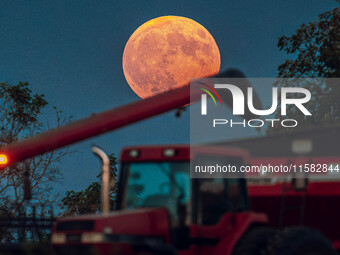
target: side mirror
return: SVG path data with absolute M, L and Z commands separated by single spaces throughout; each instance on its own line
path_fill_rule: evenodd
M 24 174 L 24 199 L 25 201 L 33 199 L 32 198 L 32 190 L 31 183 L 29 175 L 29 171 L 27 169 Z
M 24 201 L 27 201 L 32 199 L 32 189 L 30 177 L 30 165 L 26 160 L 25 165 L 25 170 L 23 174 L 24 190 Z

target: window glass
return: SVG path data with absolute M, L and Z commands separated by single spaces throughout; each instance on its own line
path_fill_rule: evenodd
M 166 207 L 175 221 L 178 217 L 178 211 L 177 204 L 185 205 L 189 203 L 191 196 L 191 185 L 189 169 L 189 162 L 147 162 L 145 163 L 131 163 L 126 166 L 128 171 L 127 186 L 124 204 L 123 208 L 130 209 L 148 207 Z

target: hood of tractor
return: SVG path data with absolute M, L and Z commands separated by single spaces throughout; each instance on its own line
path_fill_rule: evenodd
M 59 218 L 55 224 L 53 233 L 67 233 L 92 232 L 102 233 L 110 235 L 139 236 L 156 236 L 168 239 L 170 230 L 168 211 L 164 208 L 142 208 L 144 209 L 125 210 L 113 212 L 106 214 L 86 215 L 74 217 L 69 217 Z

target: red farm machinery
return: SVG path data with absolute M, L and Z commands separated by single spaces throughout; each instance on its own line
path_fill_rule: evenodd
M 205 146 L 191 147 L 187 145 L 133 146 L 123 149 L 120 156 L 121 170 L 115 212 L 60 218 L 54 224 L 51 239 L 53 249 L 56 254 L 169 254 L 195 255 L 204 254 L 229 255 L 258 255 L 262 254 L 275 255 L 328 255 L 335 254 L 336 240 L 327 238 L 323 233 L 319 223 L 307 228 L 298 223 L 286 228 L 273 222 L 273 213 L 274 201 L 268 200 L 268 194 L 262 198 L 256 195 L 262 193 L 253 186 L 249 188 L 251 196 L 249 197 L 246 177 L 230 178 L 190 178 L 190 162 L 210 157 L 219 158 L 223 161 L 241 165 L 254 164 L 254 159 L 247 149 L 241 149 L 236 146 Z M 2 148 L 2 156 L 8 160 L 2 167 L 85 139 L 180 107 L 198 99 L 200 94 L 190 96 L 189 85 L 151 98 L 105 112 L 9 146 Z M 332 222 L 336 227 L 338 218 L 334 217 Z M 324 219 L 314 218 L 321 223 Z M 257 208 L 255 213 L 251 206 Z

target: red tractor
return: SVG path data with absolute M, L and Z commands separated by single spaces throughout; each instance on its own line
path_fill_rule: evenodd
M 52 231 L 52 244 L 56 254 L 173 254 L 192 255 L 196 254 L 237 255 L 327 255 L 336 254 L 331 242 L 317 230 L 301 227 L 292 227 L 281 230 L 268 227 L 268 220 L 266 214 L 252 212 L 249 206 L 246 179 L 242 177 L 234 178 L 190 178 L 190 163 L 203 158 L 216 157 L 225 162 L 231 161 L 235 164 L 243 165 L 248 163 L 246 150 L 224 147 L 198 147 L 193 149 L 188 146 L 159 146 L 151 147 L 126 148 L 121 155 L 121 167 L 116 212 L 58 219 Z M 169 92 L 95 115 L 85 119 L 0 149 L 0 168 L 5 168 L 18 162 L 83 140 L 183 106 L 200 99 L 200 93 L 189 94 L 190 88 L 186 86 Z M 273 206 L 269 202 L 267 207 Z
M 155 146 L 130 147 L 123 150 L 120 157 L 121 167 L 116 206 L 116 211 L 105 214 L 89 215 L 62 218 L 58 219 L 53 229 L 51 238 L 54 251 L 59 254 L 178 254 L 255 255 L 259 254 L 312 255 L 321 255 L 336 254 L 331 242 L 316 230 L 299 227 L 294 227 L 282 230 L 267 227 L 268 221 L 266 214 L 252 212 L 248 201 L 246 178 L 190 178 L 190 162 L 213 159 L 240 165 L 248 164 L 248 153 L 242 149 L 223 147 L 193 147 L 177 145 Z

